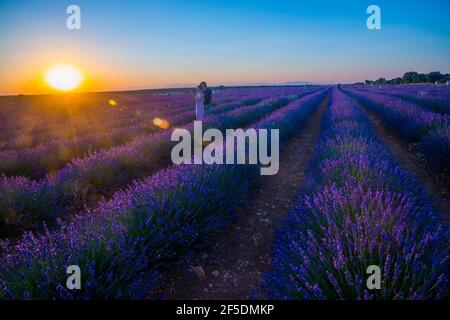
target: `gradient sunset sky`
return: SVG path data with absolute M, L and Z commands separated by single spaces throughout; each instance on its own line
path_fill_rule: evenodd
M 0 0 L 0 94 L 43 93 L 48 91 L 42 80 L 43 73 L 54 64 L 63 63 L 74 65 L 82 71 L 87 79 L 85 90 L 119 90 L 188 85 L 204 80 L 211 84 L 244 84 L 248 83 L 302 81 L 321 83 L 351 82 L 382 77 L 390 78 L 402 75 L 406 71 L 428 72 L 433 71 L 450 72 L 450 0 L 395 1 L 327 0 L 304 1 L 226 0 L 183 1 L 103 0 Z M 366 28 L 366 9 L 371 4 L 380 5 L 382 12 L 382 30 L 371 31 Z M 66 29 L 66 9 L 71 3 L 81 7 L 82 29 L 77 32 Z

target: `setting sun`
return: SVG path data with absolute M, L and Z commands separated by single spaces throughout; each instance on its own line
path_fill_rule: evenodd
M 55 66 L 48 70 L 45 75 L 45 79 L 46 83 L 55 89 L 63 91 L 67 91 L 75 89 L 82 83 L 83 77 L 80 71 L 75 68 L 71 66 L 65 65 L 58 65 L 60 66 Z

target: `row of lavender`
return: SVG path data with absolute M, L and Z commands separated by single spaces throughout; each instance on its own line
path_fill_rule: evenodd
M 144 135 L 165 129 L 169 126 L 178 126 L 193 120 L 195 116 L 191 105 L 187 111 L 182 108 L 172 109 L 172 114 L 154 123 L 149 119 L 130 126 L 120 128 L 111 130 L 101 133 L 96 133 L 85 135 L 79 138 L 71 139 L 64 139 L 36 146 L 32 148 L 17 150 L 0 151 L 0 173 L 10 176 L 21 175 L 36 179 L 41 178 L 50 172 L 60 168 L 71 160 L 77 158 L 82 158 L 87 154 L 91 154 L 102 149 L 108 149 L 118 145 L 128 143 L 134 139 L 139 139 L 139 135 Z M 249 104 L 255 104 L 267 96 L 259 97 L 252 99 L 244 98 L 232 104 L 218 105 L 213 109 L 213 114 L 224 112 Z
M 133 93 L 109 94 L 94 94 L 85 93 L 81 94 L 40 96 L 28 97 L 0 97 L 0 114 L 5 123 L 0 129 L 0 140 L 11 139 L 24 136 L 31 139 L 35 136 L 49 139 L 53 137 L 70 138 L 94 131 L 102 131 L 130 124 L 136 121 L 136 114 L 144 115 L 148 112 L 161 111 L 174 107 L 188 101 L 188 94 L 159 97 L 154 97 L 150 95 Z M 74 127 L 68 130 L 70 126 Z M 13 99 L 8 103 L 7 101 Z
M 42 145 L 55 144 L 57 143 L 62 144 L 76 140 L 86 139 L 90 136 L 100 135 L 104 135 L 110 132 L 139 125 L 151 124 L 152 119 L 156 117 L 164 118 L 169 114 L 176 112 L 178 113 L 187 111 L 189 107 L 192 108 L 191 104 L 184 102 L 173 103 L 170 107 L 157 106 L 145 111 L 139 110 L 133 114 L 129 114 L 130 119 L 116 119 L 110 123 L 103 121 L 100 124 L 87 118 L 85 122 L 90 122 L 92 127 L 84 132 L 72 132 L 69 137 L 64 133 L 58 135 L 55 131 L 50 135 L 44 130 L 40 130 L 39 126 L 33 128 L 27 131 L 23 131 L 16 134 L 11 138 L 0 142 L 0 151 L 17 150 L 38 147 Z
M 427 196 L 414 176 L 398 166 L 392 156 L 376 137 L 365 115 L 341 92 L 335 89 L 329 109 L 324 120 L 324 128 L 296 205 L 292 208 L 289 217 L 277 234 L 273 254 L 271 271 L 265 274 L 264 288 L 266 297 L 277 299 L 445 299 L 449 297 L 448 271 L 450 266 L 448 242 L 450 238 L 448 225 L 439 223 L 439 214 L 431 209 Z M 372 265 L 378 266 L 381 270 L 381 290 L 369 290 L 366 283 L 368 277 L 367 268 Z
M 8 150 L 0 151 L 0 172 L 9 176 L 20 175 L 35 178 L 41 177 L 49 172 L 57 169 L 74 158 L 82 157 L 86 154 L 95 152 L 99 149 L 111 147 L 129 142 L 137 136 L 157 131 L 162 127 L 182 124 L 194 118 L 194 114 L 191 103 L 184 100 L 174 104 L 166 110 L 160 106 L 152 106 L 151 110 L 145 115 L 135 116 L 136 120 L 134 124 L 104 131 L 92 130 L 92 133 L 69 139 L 55 139 L 36 145 L 31 148 L 22 148 L 32 142 L 27 138 L 18 137 L 18 140 L 8 141 L 0 145 L 0 149 L 4 148 Z M 290 93 L 294 94 L 300 90 L 296 88 L 278 88 L 266 89 L 256 88 L 258 89 L 228 90 L 228 94 L 223 93 L 214 100 L 219 104 L 214 107 L 212 113 L 219 113 L 228 111 L 241 106 L 251 105 L 271 96 L 282 93 L 286 95 Z M 13 145 L 19 147 L 10 150 Z M 41 141 L 42 137 L 36 139 Z
M 0 143 L 0 150 L 10 150 L 31 148 L 51 143 L 56 143 L 63 144 L 76 139 L 87 139 L 87 135 L 91 136 L 108 134 L 109 131 L 131 128 L 139 125 L 144 126 L 148 124 L 149 128 L 153 126 L 152 121 L 155 117 L 164 118 L 170 117 L 170 115 L 184 113 L 192 109 L 193 102 L 189 96 L 185 95 L 168 96 L 165 100 L 155 102 L 149 97 L 130 93 L 127 95 L 121 96 L 119 101 L 113 100 L 116 105 L 109 107 L 111 114 L 110 119 L 106 118 L 106 115 L 101 114 L 103 118 L 99 120 L 100 116 L 96 114 L 95 108 L 88 110 L 81 111 L 72 106 L 77 114 L 72 116 L 76 119 L 70 119 L 70 125 L 67 123 L 60 124 L 56 123 L 52 123 L 51 119 L 46 119 L 47 126 L 43 126 L 35 123 L 31 128 L 14 133 L 10 132 L 11 138 L 4 140 Z M 268 93 L 260 89 L 248 89 L 246 90 L 231 90 L 227 93 L 218 93 L 215 97 L 215 102 L 221 104 L 229 103 L 238 100 L 245 101 L 245 97 L 259 95 L 264 96 Z M 116 111 L 126 108 L 125 112 L 118 115 Z M 35 111 L 38 115 L 44 111 L 40 109 Z M 23 117 L 20 114 L 16 116 L 20 121 Z M 61 109 L 69 108 L 62 103 Z M 130 103 L 130 106 L 122 106 L 123 103 Z M 130 96 L 136 96 L 132 100 Z M 68 126 L 70 130 L 67 136 Z M 62 126 L 64 129 L 57 129 Z M 78 121 L 77 118 L 83 118 Z M 83 123 L 79 124 L 82 119 Z
M 160 113 L 166 110 L 171 110 L 181 105 L 192 104 L 192 95 L 188 93 L 172 93 L 161 95 L 142 92 L 121 92 L 117 93 L 85 93 L 65 95 L 54 95 L 11 97 L 0 97 L 0 114 L 5 123 L 0 129 L 0 139 L 5 135 L 12 138 L 29 134 L 52 138 L 51 132 L 58 133 L 72 124 L 75 137 L 95 131 L 99 132 L 135 123 L 140 115 L 153 114 L 154 111 Z M 238 96 L 242 97 L 258 90 L 262 92 L 261 88 L 248 88 L 246 89 L 228 89 L 216 93 L 215 98 L 225 100 L 231 96 Z
M 372 111 L 378 114 L 389 128 L 403 137 L 407 139 L 419 142 L 417 150 L 424 155 L 431 168 L 440 171 L 445 171 L 450 169 L 450 115 L 444 115 L 425 110 L 416 104 L 393 97 L 353 89 L 346 91 L 351 95 Z
M 186 111 L 193 106 L 192 96 L 187 93 L 159 96 L 129 92 L 98 97 L 90 98 L 90 94 L 83 94 L 65 99 L 61 96 L 43 97 L 35 97 L 36 102 L 25 100 L 12 105 L 13 110 L 4 105 L 4 98 L 0 98 L 1 114 L 7 114 L 3 117 L 5 125 L 1 127 L 0 141 L 6 143 L 5 147 L 16 146 L 20 148 L 33 146 L 50 141 L 64 138 L 71 139 L 94 133 L 101 133 L 110 130 L 132 125 L 154 117 L 165 117 L 176 111 L 179 107 Z M 227 89 L 215 93 L 214 100 L 225 103 L 230 102 L 234 98 L 243 99 L 247 96 L 264 95 L 269 91 L 278 92 L 298 91 L 298 88 L 273 88 L 269 90 L 265 88 L 246 88 L 244 89 Z M 13 122 L 20 122 L 20 127 L 14 130 L 8 129 L 8 125 Z M 52 113 L 65 114 L 64 119 L 60 120 Z M 29 104 L 36 104 L 31 109 Z M 45 101 L 50 99 L 51 103 Z
M 444 114 L 450 114 L 450 86 L 419 85 L 397 86 L 388 86 L 372 87 L 358 87 L 358 89 L 370 91 L 377 93 L 392 95 L 399 98 L 418 104 L 432 111 Z
M 53 222 L 56 217 L 63 216 L 67 213 L 82 209 L 96 202 L 100 196 L 107 196 L 136 179 L 145 177 L 170 164 L 171 160 L 171 151 L 175 143 L 170 140 L 171 131 L 163 131 L 150 135 L 140 136 L 131 143 L 106 150 L 101 151 L 91 156 L 74 160 L 54 174 L 40 181 L 35 181 L 22 177 L 0 177 L 0 233 L 4 236 L 40 226 L 42 221 Z M 244 107 L 218 115 L 210 116 L 204 123 L 205 128 L 216 128 L 220 129 L 244 127 L 260 119 L 279 108 L 302 96 L 309 94 L 318 89 L 314 89 L 294 96 L 290 95 L 286 97 L 275 97 L 254 105 Z M 190 124 L 184 127 L 192 132 L 194 126 Z
M 5 241 L 2 245 L 3 256 L 0 260 L 0 299 L 111 299 L 151 297 L 160 274 L 174 262 L 185 258 L 193 248 L 193 244 L 205 239 L 209 235 L 228 224 L 235 215 L 238 203 L 247 196 L 252 183 L 258 180 L 259 167 L 255 165 L 181 165 L 162 170 L 150 177 L 134 183 L 127 189 L 117 192 L 110 201 L 102 201 L 95 209 L 77 215 L 71 223 L 61 222 L 57 230 L 38 235 L 27 233 L 16 245 Z M 322 90 L 292 102 L 255 124 L 255 128 L 280 129 L 281 143 L 298 131 L 325 96 L 328 90 Z M 70 265 L 80 266 L 83 281 L 81 290 L 70 291 L 66 289 L 66 268 Z M 241 125 L 261 117 L 243 112 Z

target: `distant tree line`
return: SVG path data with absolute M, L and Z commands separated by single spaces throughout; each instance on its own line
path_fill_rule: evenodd
M 431 72 L 426 74 L 413 71 L 407 72 L 402 76 L 404 77 L 399 77 L 389 80 L 384 79 L 386 78 L 380 78 L 376 80 L 365 80 L 365 85 L 374 85 L 395 84 L 403 84 L 426 83 L 447 83 L 450 79 L 450 74 L 443 74 L 437 71 L 435 72 Z

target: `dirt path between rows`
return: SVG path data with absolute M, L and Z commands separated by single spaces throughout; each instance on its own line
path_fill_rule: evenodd
M 304 129 L 287 143 L 280 156 L 280 169 L 278 175 L 267 177 L 263 177 L 261 182 L 250 195 L 250 202 L 240 208 L 240 215 L 229 227 L 211 240 L 213 245 L 207 253 L 201 254 L 193 261 L 177 268 L 163 281 L 163 298 L 168 299 L 211 299 L 215 300 L 226 299 L 248 299 L 252 297 L 253 289 L 260 285 L 263 273 L 267 270 L 270 264 L 271 248 L 274 237 L 274 229 L 278 227 L 280 222 L 286 218 L 294 197 L 304 177 L 304 171 L 312 154 L 320 133 L 322 117 L 327 108 L 329 97 L 327 97 L 312 115 Z
M 415 175 L 423 185 L 427 194 L 431 197 L 433 208 L 443 214 L 444 219 L 448 219 L 450 214 L 450 186 L 447 179 L 443 173 L 433 172 L 427 168 L 425 162 L 415 150 L 415 144 L 404 140 L 398 135 L 387 128 L 384 124 L 383 120 L 375 113 L 371 112 L 355 99 L 349 96 L 361 109 L 369 118 L 377 135 L 383 144 L 387 146 L 389 150 L 402 167 Z

